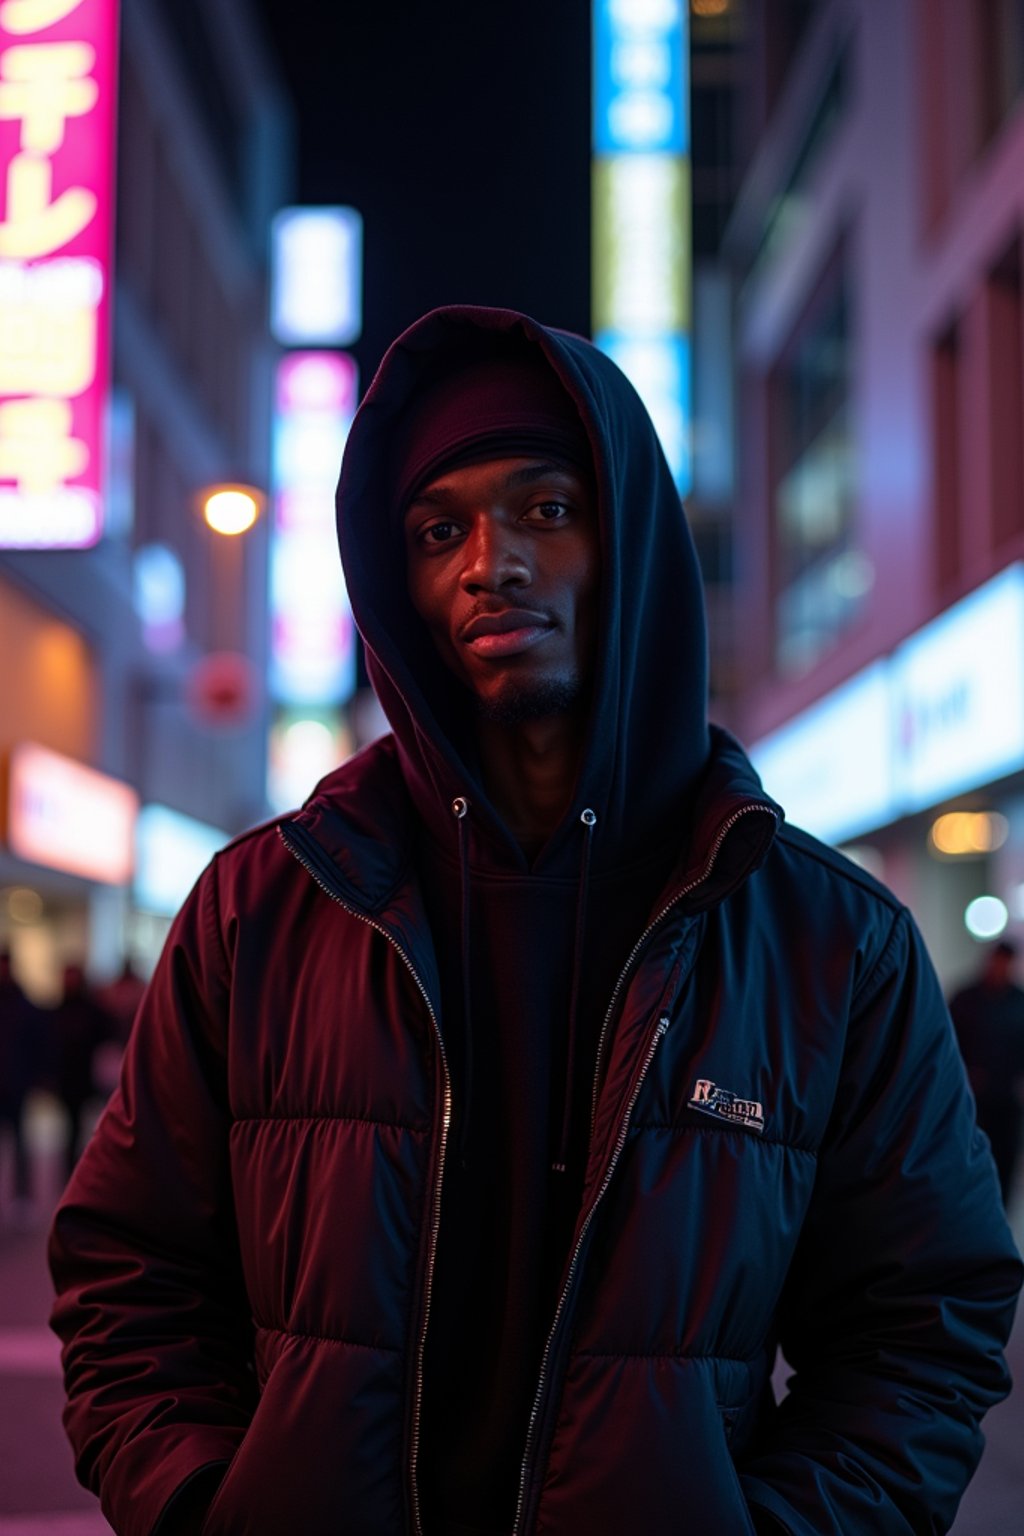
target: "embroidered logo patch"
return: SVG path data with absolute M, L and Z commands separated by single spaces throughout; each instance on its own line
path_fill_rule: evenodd
M 761 1102 L 742 1098 L 706 1079 L 699 1079 L 695 1084 L 689 1107 L 731 1124 L 739 1124 L 760 1134 L 764 1129 L 764 1112 Z

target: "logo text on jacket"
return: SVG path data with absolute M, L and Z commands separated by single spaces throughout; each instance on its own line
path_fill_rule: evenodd
M 706 1079 L 698 1079 L 695 1084 L 689 1107 L 732 1124 L 738 1124 L 761 1133 L 764 1129 L 764 1115 L 762 1103 L 753 1100 L 742 1098 Z

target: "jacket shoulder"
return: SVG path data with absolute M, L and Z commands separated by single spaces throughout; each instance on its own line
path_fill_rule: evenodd
M 209 871 L 219 891 L 221 909 L 241 910 L 282 898 L 303 863 L 310 867 L 306 854 L 319 866 L 325 860 L 333 881 L 340 885 L 358 908 L 377 911 L 406 877 L 409 839 L 409 801 L 393 738 L 389 735 L 373 742 L 323 779 L 299 810 L 279 815 L 239 835 L 215 856 Z
M 876 901 L 893 916 L 904 910 L 903 903 L 878 879 L 848 857 L 795 825 L 786 822 L 780 827 L 776 840 L 776 846 L 779 852 L 793 861 L 795 867 L 814 872 L 817 878 L 825 882 L 832 880 L 837 883 L 837 889 L 848 887 L 851 895 L 858 892 L 868 899 Z
M 343 818 L 361 806 L 396 800 L 402 781 L 393 737 L 389 734 L 371 742 L 319 781 L 302 805 L 279 813 L 239 833 L 214 855 L 211 865 L 230 865 L 267 846 L 277 846 L 281 829 L 294 822 L 313 824 L 325 816 Z M 358 826 L 359 817 L 353 816 L 352 821 Z

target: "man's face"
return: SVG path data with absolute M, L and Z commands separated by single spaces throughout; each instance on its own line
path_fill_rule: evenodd
M 595 642 L 599 539 L 594 490 L 582 471 L 557 461 L 516 457 L 483 461 L 441 473 L 418 492 L 404 515 L 408 585 L 413 605 L 427 626 L 444 664 L 472 690 L 483 717 L 511 724 L 569 711 L 579 704 L 591 675 Z

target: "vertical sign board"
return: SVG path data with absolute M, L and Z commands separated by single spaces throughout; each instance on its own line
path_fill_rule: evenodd
M 355 361 L 344 352 L 288 352 L 277 365 L 273 451 L 274 519 L 271 549 L 271 647 L 270 690 L 280 705 L 341 705 L 351 696 L 355 681 L 354 629 L 338 556 L 335 527 L 334 492 L 343 448 L 356 406 L 358 378 Z
M 115 0 L 0 0 L 0 547 L 86 547 L 98 541 L 103 527 L 103 432 L 110 371 L 109 336 L 118 6 Z
M 691 478 L 691 247 L 690 230 L 688 12 L 684 0 L 593 0 L 593 328 L 596 344 L 614 358 L 636 387 L 651 414 L 681 495 L 689 490 Z
M 345 206 L 325 207 L 312 206 L 281 209 L 273 221 L 271 233 L 271 331 L 277 341 L 286 346 L 347 346 L 357 339 L 362 329 L 362 219 L 357 210 Z

